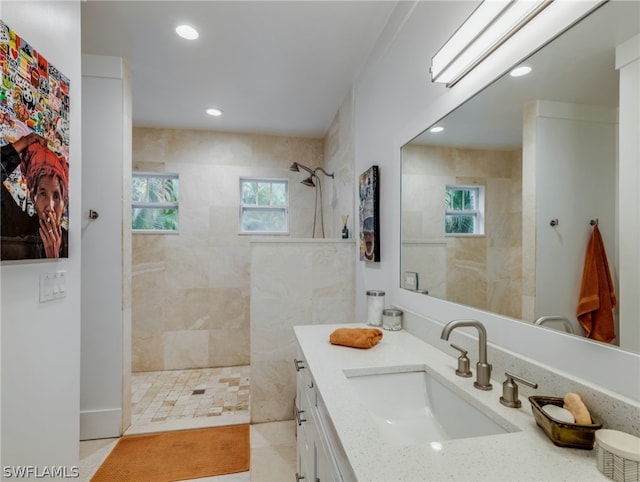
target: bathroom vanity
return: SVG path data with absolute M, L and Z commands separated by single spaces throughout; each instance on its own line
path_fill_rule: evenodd
M 521 393 L 522 408 L 508 408 L 501 404 L 503 373 L 493 372 L 492 390 L 474 389 L 473 378 L 456 377 L 457 359 L 405 331 L 384 331 L 382 342 L 370 349 L 364 350 L 332 345 L 328 342 L 331 331 L 346 325 L 310 325 L 293 327 L 299 347 L 295 361 L 297 377 L 296 418 L 298 434 L 298 480 L 308 482 L 343 481 L 416 481 L 420 480 L 531 481 L 567 480 L 586 481 L 609 480 L 597 470 L 594 451 L 556 447 L 536 424 L 528 399 Z M 445 427 L 447 435 L 422 435 L 431 428 L 422 428 L 418 409 L 414 423 L 405 403 L 413 384 L 419 384 L 426 380 L 428 391 L 437 386 L 441 405 L 425 409 L 441 418 L 433 424 Z M 404 422 L 399 422 L 393 414 L 403 414 Z M 395 386 L 387 383 L 387 378 L 399 383 Z M 415 377 L 403 382 L 404 375 Z M 351 324 L 345 326 L 354 327 L 365 325 Z

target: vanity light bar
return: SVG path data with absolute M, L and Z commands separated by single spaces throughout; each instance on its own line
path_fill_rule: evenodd
M 436 54 L 433 58 L 430 69 L 432 82 L 445 82 L 447 87 L 451 87 L 494 51 L 503 43 L 552 2 L 554 0 L 484 0 L 454 34 Z

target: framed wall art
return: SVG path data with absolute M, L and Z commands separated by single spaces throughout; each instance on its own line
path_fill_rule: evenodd
M 1 171 L 0 260 L 12 260 L 68 257 L 69 203 L 69 142 L 70 80 L 13 30 L 0 20 L 0 64 L 2 79 L 0 86 L 0 141 L 2 166 Z
M 359 239 L 360 249 L 360 260 L 370 262 L 380 262 L 379 209 L 379 174 L 377 165 L 373 165 L 359 176 L 359 217 L 360 235 Z

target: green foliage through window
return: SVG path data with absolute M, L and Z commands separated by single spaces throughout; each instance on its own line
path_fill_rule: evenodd
M 484 188 L 481 186 L 447 186 L 445 193 L 445 234 L 484 234 L 483 229 L 482 216 Z
M 288 180 L 271 179 L 240 178 L 240 233 L 288 233 Z
M 179 179 L 177 174 L 151 173 L 133 173 L 132 180 L 132 230 L 137 231 L 177 232 L 178 228 Z

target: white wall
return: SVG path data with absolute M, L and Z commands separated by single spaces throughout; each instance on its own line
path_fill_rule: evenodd
M 555 2 L 530 24 L 519 32 L 506 44 L 493 54 L 490 61 L 482 63 L 464 79 L 451 89 L 430 83 L 428 75 L 429 60 L 479 2 L 401 2 L 394 13 L 377 54 L 359 79 L 355 92 L 355 122 L 356 176 L 373 164 L 380 165 L 381 203 L 381 262 L 373 265 L 358 262 L 356 266 L 356 321 L 364 321 L 365 312 L 365 292 L 369 289 L 384 289 L 387 293 L 387 301 L 444 323 L 458 317 L 473 317 L 485 323 L 490 341 L 553 367 L 561 367 L 564 371 L 636 399 L 640 390 L 640 365 L 638 356 L 601 345 L 493 315 L 399 289 L 400 217 L 400 147 L 424 129 L 438 120 L 489 82 L 589 10 L 598 2 L 583 1 L 579 2 Z M 542 31 L 534 30 L 541 25 L 546 25 Z
M 551 315 L 564 316 L 572 322 L 575 333 L 585 334 L 577 320 L 576 314 L 586 249 L 593 229 L 589 223 L 593 219 L 598 219 L 613 279 L 617 280 L 617 273 L 614 269 L 616 220 L 617 136 L 617 109 L 537 100 L 535 109 L 531 109 L 531 120 L 532 140 L 535 144 L 533 159 L 525 158 L 525 162 L 533 162 L 535 172 L 534 179 L 524 179 L 524 184 L 535 183 L 535 203 L 526 203 L 526 209 L 530 210 L 536 237 L 535 252 L 525 252 L 522 256 L 534 256 L 536 267 L 534 271 L 536 282 L 534 318 Z M 552 219 L 558 219 L 557 227 L 549 226 Z
M 83 169 L 82 188 L 82 333 L 80 413 L 80 439 L 115 437 L 121 435 L 130 423 L 130 416 L 123 416 L 123 409 L 129 406 L 131 364 L 125 362 L 131 355 L 129 331 L 131 323 L 131 235 L 130 185 L 131 181 L 131 86 L 126 63 L 120 58 L 89 55 L 83 55 L 82 60 L 83 104 L 82 108 L 83 130 L 83 156 L 87 161 Z M 98 213 L 98 219 L 89 219 L 90 208 Z
M 640 192 L 637 187 L 640 183 L 640 137 L 638 133 L 640 129 L 640 93 L 638 87 L 640 83 L 640 36 L 635 36 L 616 49 L 616 67 L 620 72 L 620 89 L 619 180 L 620 257 L 628 268 L 620 272 L 620 298 L 625 300 L 620 309 L 620 328 L 624 347 L 640 351 L 640 295 L 640 253 L 638 249 L 638 239 L 640 239 Z
M 81 241 L 80 237 L 81 195 L 81 65 L 80 42 L 80 5 L 79 1 L 57 2 L 30 2 L 1 0 L 0 15 L 3 21 L 20 35 L 70 79 L 70 203 L 69 258 L 53 261 L 3 262 L 1 266 L 1 316 L 2 359 L 1 364 L 2 432 L 1 465 L 62 466 L 77 466 L 79 458 L 80 311 L 80 291 Z M 66 270 L 66 298 L 39 304 L 39 276 L 42 271 Z

